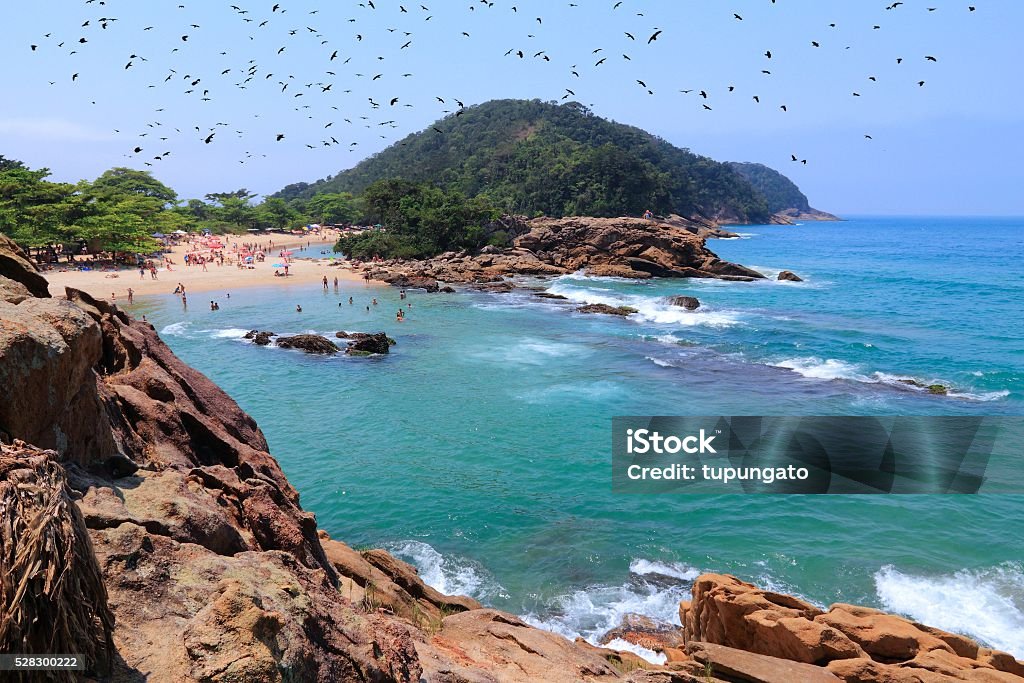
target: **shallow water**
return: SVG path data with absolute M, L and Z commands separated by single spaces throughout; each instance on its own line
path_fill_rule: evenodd
M 325 530 L 355 546 L 383 546 L 417 565 L 429 583 L 449 592 L 465 592 L 563 634 L 595 639 L 631 610 L 674 621 L 679 600 L 698 571 L 723 571 L 824 604 L 840 601 L 877 605 L 977 637 L 1024 656 L 1024 496 L 623 496 L 610 493 L 610 418 L 616 415 L 919 414 L 1021 415 L 1024 411 L 1024 221 L 1015 219 L 865 218 L 845 222 L 784 226 L 743 226 L 744 239 L 708 243 L 719 255 L 774 275 L 784 267 L 806 278 L 804 283 L 691 281 L 628 282 L 574 275 L 536 283 L 573 301 L 633 306 L 641 312 L 627 319 L 573 313 L 572 306 L 523 294 L 412 294 L 404 303 L 395 290 L 345 282 L 340 290 L 235 290 L 216 313 L 194 304 L 186 313 L 173 295 L 136 304 L 180 356 L 218 382 L 258 421 L 289 478 Z M 385 330 L 399 342 L 387 358 L 320 358 L 251 344 L 239 338 L 251 327 L 285 333 Z M 950 385 L 950 397 L 934 397 L 899 383 L 900 377 Z M 673 294 L 696 295 L 703 305 L 694 313 L 664 303 Z M 406 322 L 395 323 L 396 308 L 411 301 Z

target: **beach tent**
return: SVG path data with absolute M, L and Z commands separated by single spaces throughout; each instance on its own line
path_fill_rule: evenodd
M 179 229 L 180 230 L 176 230 L 173 234 L 180 235 L 187 235 L 188 233 L 184 231 Z

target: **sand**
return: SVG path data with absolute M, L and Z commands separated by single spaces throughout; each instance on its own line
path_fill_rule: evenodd
M 183 257 L 192 247 L 186 242 L 174 247 L 165 254 L 173 263 L 170 270 L 158 267 L 157 280 L 153 280 L 148 272 L 141 279 L 137 269 L 110 271 L 47 271 L 42 273 L 50 283 L 50 292 L 55 296 L 62 296 L 66 286 L 84 291 L 95 297 L 122 303 L 127 303 L 128 288 L 132 289 L 135 297 L 173 293 L 178 283 L 184 284 L 188 295 L 203 293 L 224 293 L 241 288 L 259 286 L 292 287 L 319 284 L 325 275 L 333 287 L 333 279 L 362 281 L 362 276 L 352 272 L 347 263 L 336 260 L 334 265 L 330 265 L 330 258 L 289 260 L 289 277 L 274 277 L 274 271 L 284 271 L 271 265 L 283 261 L 277 254 L 282 250 L 290 247 L 295 249 L 304 248 L 307 243 L 325 245 L 327 252 L 337 239 L 337 233 L 330 231 L 325 236 L 305 238 L 298 236 L 276 234 L 264 236 L 240 235 L 221 236 L 225 257 L 234 259 L 233 244 L 254 243 L 267 247 L 272 240 L 274 246 L 263 263 L 253 263 L 253 269 L 238 269 L 234 263 L 222 265 L 208 264 L 206 273 L 198 266 L 185 266 Z

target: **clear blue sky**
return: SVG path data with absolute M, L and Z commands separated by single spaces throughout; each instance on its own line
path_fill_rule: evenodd
M 644 128 L 676 144 L 717 159 L 765 162 L 792 177 L 819 208 L 840 213 L 967 214 L 1024 214 L 1020 167 L 1024 146 L 1019 44 L 1024 4 L 1016 0 L 908 0 L 890 11 L 885 0 L 625 0 L 615 9 L 615 0 L 496 0 L 491 4 L 461 0 L 410 1 L 374 0 L 375 9 L 357 1 L 243 0 L 211 0 L 57 0 L 5 6 L 5 33 L 0 52 L 5 67 L 5 100 L 0 112 L 0 154 L 52 169 L 55 179 L 93 178 L 112 165 L 150 169 L 184 198 L 245 187 L 262 194 L 336 173 L 444 115 L 444 110 L 497 98 L 561 99 L 568 88 L 599 115 Z M 791 153 L 809 159 L 806 166 L 790 163 Z M 101 29 L 100 18 L 116 18 Z

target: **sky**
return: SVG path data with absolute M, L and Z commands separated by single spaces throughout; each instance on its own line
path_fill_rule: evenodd
M 5 6 L 4 40 L 0 42 L 6 94 L 0 109 L 0 154 L 51 171 L 55 180 L 92 179 L 115 165 L 149 170 L 185 198 L 246 188 L 261 195 L 335 174 L 459 109 L 500 97 L 582 102 L 598 115 L 642 128 L 678 146 L 721 160 L 762 162 L 790 176 L 819 209 L 841 214 L 1024 215 L 1019 168 L 1024 151 L 1024 101 L 1015 69 L 1024 4 L 1018 0 L 906 0 L 890 10 L 885 0 L 556 0 L 433 0 L 313 1 L 303 0 L 46 0 Z

